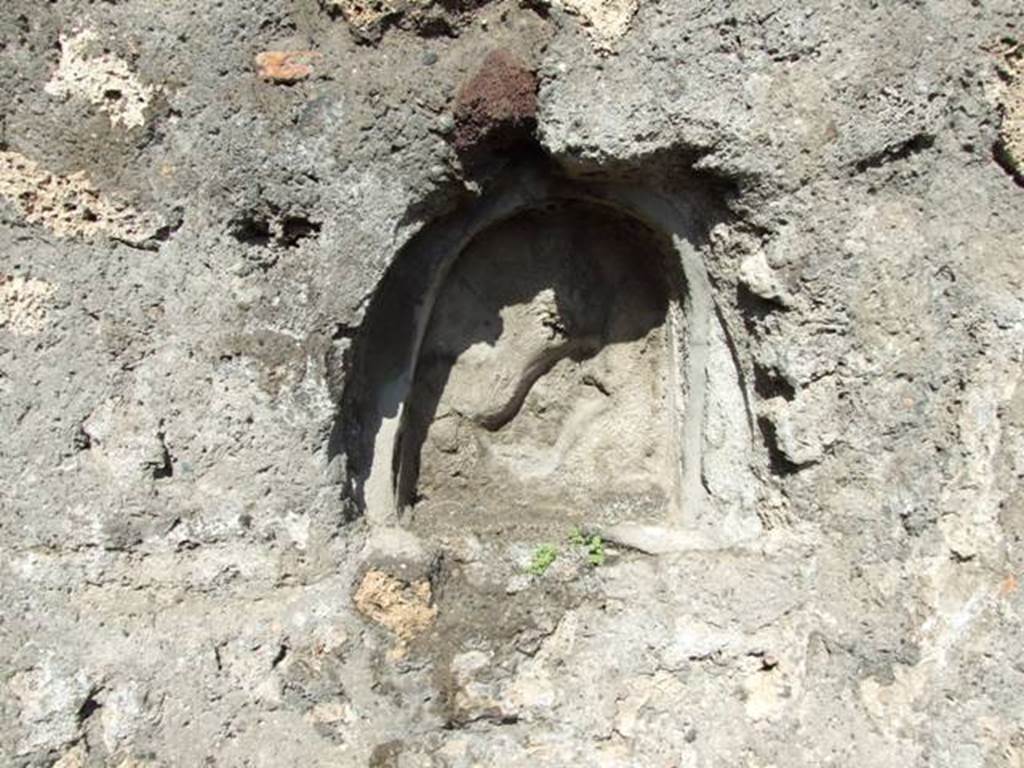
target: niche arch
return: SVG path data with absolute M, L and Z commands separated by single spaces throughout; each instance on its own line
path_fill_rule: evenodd
M 632 228 L 652 247 L 646 267 L 660 282 L 665 298 L 666 416 L 669 427 L 673 468 L 663 510 L 656 519 L 620 520 L 607 532 L 625 543 L 656 551 L 718 546 L 705 471 L 709 424 L 708 400 L 709 376 L 718 388 L 726 379 L 743 388 L 733 360 L 726 351 L 732 375 L 722 376 L 722 353 L 730 344 L 714 303 L 710 280 L 698 248 L 705 238 L 712 203 L 696 188 L 691 195 L 671 195 L 628 182 L 576 179 L 536 166 L 509 174 L 464 209 L 426 227 L 399 253 L 373 297 L 353 348 L 340 414 L 329 448 L 332 455 L 345 454 L 349 496 L 371 526 L 388 528 L 404 525 L 409 504 L 415 500 L 424 425 L 412 423 L 425 340 L 429 345 L 433 316 L 454 268 L 475 243 L 527 216 L 564 218 L 567 211 L 585 212 L 587 216 L 621 223 L 624 232 Z M 730 406 L 744 409 L 743 422 L 749 424 L 744 392 L 730 393 Z M 577 355 L 586 360 L 593 351 L 584 349 Z M 494 418 L 498 423 L 508 412 L 483 417 Z M 514 411 L 523 403 L 512 397 Z M 542 367 L 554 364 L 542 356 Z

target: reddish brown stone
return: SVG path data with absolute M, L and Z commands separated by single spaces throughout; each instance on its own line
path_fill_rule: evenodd
M 303 51 L 268 51 L 258 54 L 255 60 L 260 77 L 273 82 L 289 84 L 300 81 L 310 76 L 314 70 L 310 62 L 319 56 L 317 52 L 305 50 Z
M 457 151 L 463 152 L 486 145 L 491 148 L 504 147 L 523 139 L 531 133 L 536 123 L 538 78 L 525 64 L 508 51 L 500 49 L 489 54 L 474 77 L 462 87 L 456 97 L 454 145 Z

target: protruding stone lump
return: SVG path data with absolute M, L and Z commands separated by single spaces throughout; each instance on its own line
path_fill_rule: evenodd
M 536 125 L 538 79 L 524 62 L 506 50 L 498 49 L 488 55 L 475 75 L 460 90 L 456 98 L 454 143 L 456 150 L 462 153 L 481 148 L 505 148 L 529 136 Z

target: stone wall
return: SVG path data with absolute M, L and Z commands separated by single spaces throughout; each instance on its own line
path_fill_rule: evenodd
M 1024 767 L 1024 211 L 1022 121 L 1024 11 L 1019 3 L 550 0 L 448 2 L 383 0 L 5 1 L 0 8 L 0 623 L 0 764 L 16 766 L 652 766 L 943 766 Z M 422 446 L 409 440 L 422 352 L 447 350 L 436 298 L 458 294 L 449 277 L 465 280 L 456 311 L 483 285 L 486 311 L 453 324 L 502 318 L 502 333 L 479 336 L 444 364 L 464 379 L 438 402 L 466 423 L 450 435 L 431 418 L 430 492 L 457 506 L 447 525 L 421 499 Z M 586 257 L 644 261 L 616 239 L 631 229 L 665 295 L 633 306 L 619 266 L 595 279 Z M 614 491 L 679 474 L 652 509 L 609 504 Z M 552 361 L 538 330 L 597 342 Z M 524 455 L 533 480 L 492 483 L 496 465 Z M 514 273 L 532 232 L 553 261 Z M 511 255 L 474 237 L 500 230 Z M 568 225 L 564 205 L 592 206 Z M 480 457 L 463 466 L 445 446 Z M 555 224 L 522 225 L 547 211 Z M 531 343 L 547 363 L 531 369 Z M 499 398 L 506 373 L 515 397 Z

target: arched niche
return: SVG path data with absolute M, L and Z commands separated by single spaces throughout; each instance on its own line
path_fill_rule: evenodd
M 671 196 L 628 183 L 582 181 L 532 167 L 509 175 L 468 207 L 426 228 L 397 256 L 373 298 L 354 347 L 332 451 L 346 454 L 351 497 L 372 526 L 471 532 L 522 530 L 526 539 L 541 530 L 583 523 L 652 552 L 717 545 L 735 539 L 738 518 L 746 536 L 756 527 L 748 510 L 732 512 L 731 532 L 720 536 L 709 496 L 708 431 L 744 431 L 750 425 L 741 386 L 697 246 L 706 236 L 706 202 L 699 193 Z M 749 450 L 750 432 L 725 438 Z

